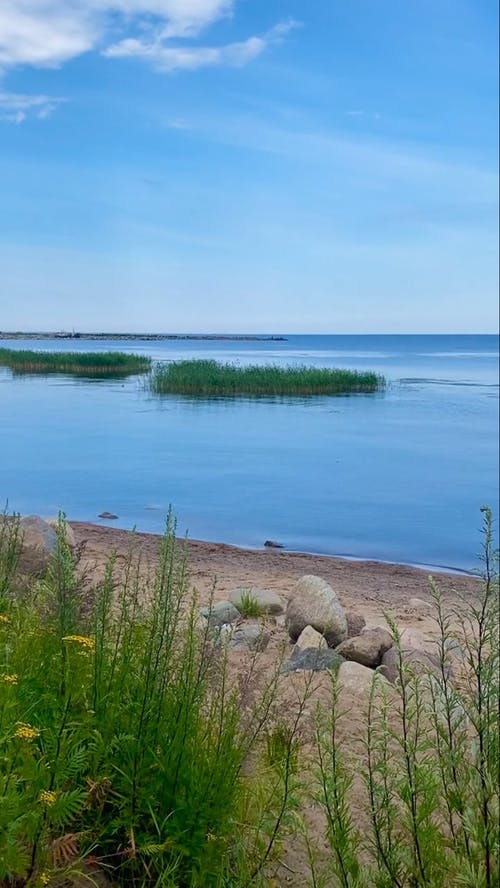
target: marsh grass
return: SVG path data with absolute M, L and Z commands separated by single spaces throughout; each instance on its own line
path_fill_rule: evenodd
M 0 348 L 0 365 L 9 368 L 15 374 L 45 374 L 60 373 L 92 377 L 113 376 L 123 376 L 147 373 L 151 368 L 151 359 L 146 356 L 113 351 L 107 352 L 49 352 Z
M 270 365 L 244 367 L 229 363 L 220 363 L 210 360 L 188 360 L 164 364 L 155 364 L 148 383 L 153 394 L 180 394 L 205 397 L 244 396 L 303 396 L 360 393 L 372 393 L 380 390 L 385 386 L 384 378 L 372 372 L 360 372 L 351 370 L 319 368 L 304 366 L 284 366 Z

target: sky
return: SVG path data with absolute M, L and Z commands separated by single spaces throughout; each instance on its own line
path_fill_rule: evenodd
M 52 330 L 149 332 L 393 333 L 495 332 L 498 325 L 497 0 L 216 0 L 0 0 L 0 330 Z

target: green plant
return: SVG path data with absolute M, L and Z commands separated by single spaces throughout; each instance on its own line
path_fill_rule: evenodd
M 302 396 L 375 392 L 384 388 L 385 383 L 383 378 L 375 373 L 291 365 L 282 367 L 277 365 L 251 366 L 244 367 L 229 363 L 225 364 L 210 360 L 188 360 L 162 364 L 155 364 L 148 382 L 150 389 L 156 395 L 176 393 L 194 396 L 214 397 L 244 395 L 251 396 Z
M 91 377 L 112 376 L 124 376 L 148 372 L 151 365 L 151 359 L 146 356 L 114 351 L 104 352 L 54 352 L 10 349 L 0 348 L 0 366 L 8 367 L 16 374 L 38 374 L 61 373 Z
M 73 552 L 68 546 L 63 516 L 59 517 L 57 551 L 45 577 L 22 601 L 8 596 L 0 621 L 0 884 L 41 884 L 93 866 L 109 870 L 115 883 L 134 886 L 160 884 L 177 888 L 243 887 L 247 875 L 256 886 L 265 880 L 265 864 L 282 825 L 261 807 L 270 800 L 244 772 L 245 762 L 257 753 L 274 698 L 276 679 L 242 714 L 241 695 L 229 681 L 225 649 L 214 645 L 205 626 L 200 628 L 196 599 L 189 594 L 189 577 L 184 549 L 176 542 L 174 520 L 169 516 L 155 576 L 144 580 L 140 562 L 132 555 L 120 573 L 113 558 L 109 561 L 102 582 L 92 591 L 90 603 L 81 600 L 90 591 L 77 575 Z M 255 826 L 240 819 L 243 811 L 255 818 Z M 9 564 L 9 546 L 3 550 Z M 266 829 L 273 833 L 266 844 Z
M 483 588 L 478 600 L 464 601 L 459 612 L 446 610 L 436 584 L 431 581 L 439 633 L 435 665 L 417 671 L 405 661 L 397 626 L 389 620 L 397 653 L 398 680 L 394 688 L 375 674 L 370 694 L 365 747 L 366 761 L 352 763 L 338 739 L 337 724 L 346 714 L 339 710 L 339 676 L 332 677 L 332 702 L 327 731 L 320 721 L 317 736 L 319 766 L 317 798 L 323 808 L 332 856 L 325 870 L 335 886 L 376 888 L 444 888 L 449 885 L 471 888 L 491 888 L 499 882 L 499 813 L 498 809 L 499 763 L 499 623 L 497 555 L 493 550 L 492 519 L 490 509 L 483 509 Z M 356 772 L 364 778 L 370 829 L 360 832 L 354 821 L 349 796 Z M 315 880 L 320 879 L 313 850 L 310 855 Z
M 260 603 L 252 593 L 251 589 L 243 591 L 238 602 L 238 610 L 243 617 L 254 618 L 260 618 L 263 614 L 263 609 Z

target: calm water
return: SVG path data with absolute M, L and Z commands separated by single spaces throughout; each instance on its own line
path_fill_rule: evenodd
M 160 532 L 170 502 L 178 517 L 179 532 L 198 538 L 260 548 L 266 538 L 277 539 L 294 550 L 468 569 L 476 566 L 475 555 L 479 547 L 480 505 L 487 502 L 498 513 L 498 337 L 488 336 L 292 336 L 285 342 L 164 342 L 160 343 L 2 342 L 0 346 L 21 348 L 141 351 L 161 360 L 192 356 L 255 362 L 299 363 L 373 369 L 386 375 L 390 387 L 382 394 L 281 401 L 200 401 L 179 397 L 151 398 L 140 380 L 92 382 L 63 377 L 12 378 L 10 371 L 0 369 L 0 499 L 20 513 L 56 514 L 61 507 L 70 519 L 94 521 L 103 509 L 118 514 L 115 526 Z

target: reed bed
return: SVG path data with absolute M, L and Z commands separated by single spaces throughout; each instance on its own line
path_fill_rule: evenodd
M 38 374 L 61 373 L 89 376 L 118 375 L 129 375 L 149 372 L 151 365 L 151 359 L 147 356 L 114 351 L 102 352 L 47 352 L 27 350 L 19 350 L 0 348 L 0 365 L 9 368 L 14 374 Z
M 216 397 L 245 395 L 250 396 L 293 396 L 336 395 L 377 392 L 385 386 L 384 378 L 373 372 L 362 372 L 352 370 L 290 365 L 286 366 L 268 365 L 242 367 L 232 363 L 220 363 L 213 360 L 187 360 L 164 364 L 158 364 L 153 367 L 150 377 L 150 389 L 155 394 L 181 394 L 193 396 Z

